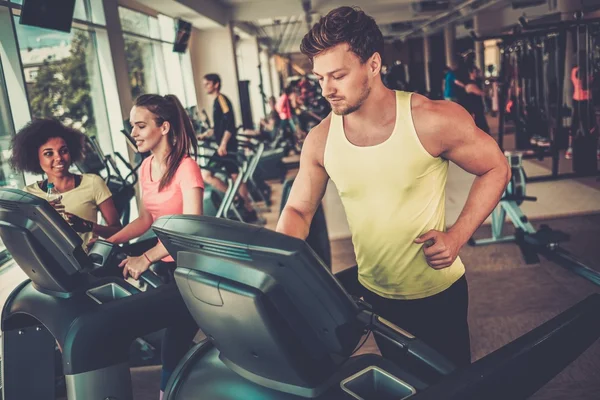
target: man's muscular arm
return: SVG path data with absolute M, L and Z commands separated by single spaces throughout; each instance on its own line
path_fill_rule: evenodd
M 329 178 L 323 165 L 323 156 L 330 118 L 328 117 L 310 132 L 303 145 L 300 162 L 300 168 L 291 190 L 288 200 L 278 222 L 276 231 L 305 240 L 308 235 L 312 219 L 318 207 L 325 192 L 327 182 Z
M 460 249 L 495 208 L 510 179 L 510 170 L 507 160 L 494 140 L 488 135 L 476 127 L 472 118 L 462 107 L 452 102 L 438 101 L 431 101 L 419 95 L 413 95 L 412 112 L 416 131 L 424 146 L 432 156 L 440 156 L 453 162 L 466 171 L 476 176 L 465 205 L 457 221 L 447 232 L 430 231 L 418 238 L 415 243 L 425 243 L 432 238 L 434 244 L 424 249 L 429 265 L 436 269 L 448 267 L 454 262 Z

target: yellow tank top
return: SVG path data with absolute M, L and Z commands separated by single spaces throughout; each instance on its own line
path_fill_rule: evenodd
M 374 146 L 360 147 L 348 142 L 343 127 L 343 117 L 332 114 L 324 156 L 324 167 L 336 186 L 347 216 L 358 266 L 359 280 L 363 286 L 383 297 L 394 299 L 417 299 L 434 295 L 448 288 L 464 274 L 465 270 L 459 257 L 449 268 L 435 270 L 428 265 L 422 250 L 422 245 L 413 243 L 416 238 L 432 229 L 445 231 L 445 187 L 447 179 L 448 161 L 438 157 L 432 157 L 422 145 L 412 122 L 411 105 L 411 93 L 396 91 L 396 120 L 395 127 L 390 137 L 382 143 Z

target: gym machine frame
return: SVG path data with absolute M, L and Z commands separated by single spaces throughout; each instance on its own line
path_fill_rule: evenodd
M 498 145 L 504 151 L 505 120 L 508 85 L 506 74 L 508 72 L 502 67 L 513 52 L 517 52 L 522 40 L 543 37 L 557 36 L 557 51 L 564 55 L 565 45 L 564 36 L 558 28 L 551 30 L 539 30 L 508 35 L 478 36 L 471 30 L 471 35 L 475 41 L 496 40 L 501 40 L 498 45 L 502 60 L 501 63 L 499 85 L 499 114 Z M 542 160 L 546 157 L 552 157 L 552 170 L 550 175 L 531 177 L 526 177 L 529 182 L 557 179 L 559 178 L 559 162 L 560 156 L 556 139 L 562 132 L 562 125 L 559 121 L 559 118 L 554 118 L 555 124 L 553 131 L 555 137 L 549 138 L 551 145 L 545 149 L 539 147 L 534 150 L 520 150 L 522 159 L 535 158 Z M 557 82 L 557 86 L 556 115 L 562 110 L 563 94 L 563 83 L 564 79 L 560 78 Z M 521 115 L 521 106 L 518 97 L 515 103 L 517 117 Z M 564 65 L 558 65 L 559 77 L 564 77 Z M 565 59 L 560 54 L 557 59 Z M 562 178 L 567 178 L 567 176 L 562 176 Z M 516 135 L 520 135 L 517 131 Z
M 526 196 L 526 181 L 522 166 L 522 153 L 515 152 L 507 154 L 512 173 L 512 177 L 498 205 L 491 214 L 492 220 L 491 228 L 493 237 L 484 239 L 470 239 L 469 244 L 475 246 L 511 242 L 516 242 L 522 253 L 527 264 L 539 263 L 538 254 L 599 286 L 600 286 L 600 273 L 586 265 L 564 249 L 560 248 L 560 243 L 569 240 L 569 235 L 552 229 L 546 225 L 541 225 L 540 229 L 536 230 L 522 211 L 519 206 L 523 201 L 537 201 L 536 197 Z M 511 221 L 516 230 L 514 235 L 504 235 L 503 230 L 506 217 Z

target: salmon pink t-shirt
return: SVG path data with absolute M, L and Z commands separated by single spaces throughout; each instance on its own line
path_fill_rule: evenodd
M 198 187 L 204 189 L 204 184 L 200 168 L 196 161 L 190 157 L 185 157 L 181 162 L 170 184 L 164 188 L 159 192 L 160 179 L 153 179 L 151 172 L 151 164 L 154 156 L 150 156 L 144 160 L 140 168 L 140 181 L 142 193 L 142 201 L 145 208 L 151 215 L 153 222 L 158 218 L 162 216 L 169 215 L 183 214 L 183 191 Z M 167 262 L 174 261 L 170 255 L 161 260 Z

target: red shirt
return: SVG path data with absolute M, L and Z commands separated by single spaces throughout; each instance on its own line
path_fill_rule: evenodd
M 285 120 L 289 120 L 292 118 L 290 101 L 288 95 L 284 93 L 278 100 L 275 107 L 278 113 L 279 113 L 280 119 Z

